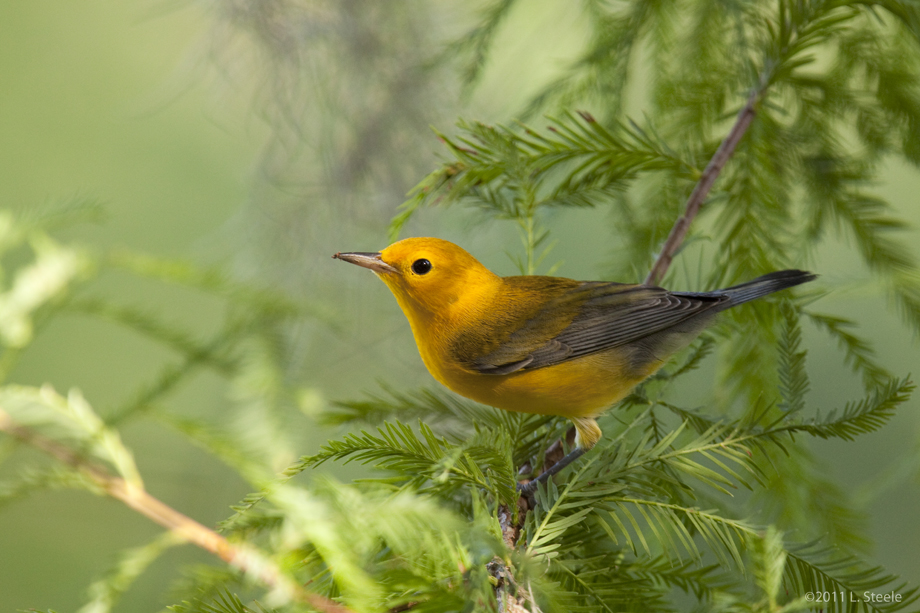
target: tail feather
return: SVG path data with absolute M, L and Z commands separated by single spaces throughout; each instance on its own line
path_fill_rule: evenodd
M 716 309 L 723 310 L 761 297 L 772 293 L 814 280 L 818 276 L 807 271 L 795 270 L 784 270 L 767 274 L 747 282 L 727 288 L 710 292 L 674 292 L 679 295 L 712 300 L 725 300 Z M 728 296 L 728 300 L 723 299 Z
M 726 308 L 747 302 L 778 291 L 815 280 L 818 276 L 807 271 L 795 270 L 784 270 L 767 274 L 744 283 L 712 293 L 726 295 L 730 298 Z

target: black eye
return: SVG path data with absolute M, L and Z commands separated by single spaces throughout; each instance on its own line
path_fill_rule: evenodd
M 423 275 L 427 273 L 431 270 L 432 266 L 429 260 L 425 259 L 419 259 L 414 262 L 411 267 L 414 272 L 419 275 Z

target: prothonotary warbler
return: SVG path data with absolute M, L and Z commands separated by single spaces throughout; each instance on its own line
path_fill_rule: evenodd
M 459 246 L 437 238 L 407 238 L 379 252 L 336 253 L 334 257 L 372 270 L 391 290 L 409 321 L 423 361 L 434 378 L 461 396 L 508 411 L 564 416 L 575 424 L 577 446 L 585 451 L 597 443 L 602 433 L 595 419 L 614 403 L 625 397 L 633 387 L 657 371 L 671 355 L 691 342 L 722 310 L 814 279 L 816 275 L 795 269 L 774 272 L 737 286 L 710 292 L 673 292 L 658 287 L 607 282 L 586 282 L 547 276 L 496 276 Z

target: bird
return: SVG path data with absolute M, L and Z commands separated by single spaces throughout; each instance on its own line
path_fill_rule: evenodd
M 532 275 L 503 277 L 493 273 L 462 248 L 441 238 L 405 238 L 378 252 L 337 252 L 333 257 L 373 271 L 392 292 L 411 327 L 422 361 L 435 379 L 454 392 L 477 402 L 504 410 L 567 417 L 576 428 L 576 449 L 580 454 L 592 448 L 602 436 L 597 418 L 665 364 L 670 356 L 691 343 L 721 311 L 816 278 L 815 274 L 799 270 L 779 270 L 735 286 L 708 292 L 671 291 L 655 286 Z

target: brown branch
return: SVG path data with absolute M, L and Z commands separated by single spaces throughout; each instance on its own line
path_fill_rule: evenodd
M 739 113 L 733 126 L 707 165 L 687 201 L 684 213 L 674 224 L 652 268 L 644 282 L 645 285 L 656 285 L 663 279 L 677 251 L 683 242 L 691 224 L 725 165 L 733 154 L 737 145 L 749 127 L 756 113 L 756 106 L 765 89 L 765 83 L 751 93 L 745 105 Z
M 0 408 L 0 430 L 41 450 L 81 473 L 109 495 L 190 543 L 212 553 L 244 573 L 254 577 L 268 587 L 283 590 L 298 602 L 306 604 L 323 613 L 352 613 L 350 609 L 326 597 L 305 590 L 283 574 L 281 570 L 261 554 L 253 549 L 229 542 L 226 538 L 170 507 L 152 496 L 141 488 L 119 477 L 111 475 L 103 468 L 93 464 L 70 449 L 25 427 L 16 424 L 7 412 Z
M 485 566 L 493 579 L 498 608 L 500 613 L 528 613 L 524 604 L 528 601 L 533 602 L 532 593 L 516 583 L 511 570 L 501 558 L 497 556 Z M 507 505 L 501 504 L 498 509 L 498 518 L 501 529 L 503 541 L 509 550 L 514 550 L 520 536 L 526 514 L 529 509 L 527 499 L 520 496 L 517 500 L 517 512 L 513 512 Z

